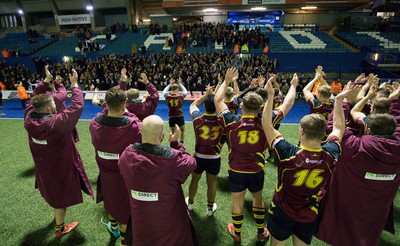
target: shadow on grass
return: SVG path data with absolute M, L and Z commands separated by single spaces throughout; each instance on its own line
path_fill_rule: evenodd
M 18 175 L 18 177 L 23 178 L 31 177 L 35 175 L 35 171 L 34 167 L 27 169 L 22 172 Z
M 53 232 L 52 229 L 54 229 L 55 223 L 55 221 L 53 220 L 45 227 L 41 229 L 39 229 L 29 233 L 30 234 L 25 235 L 22 241 L 21 245 L 25 246 L 32 245 L 39 245 L 45 241 L 50 231 Z
M 399 245 L 398 242 L 393 242 L 389 241 L 385 238 L 381 238 L 379 244 L 379 246 L 397 246 Z
M 195 227 L 197 231 L 196 232 L 199 240 L 199 244 L 202 245 L 218 245 L 219 238 L 220 238 L 218 234 L 216 221 L 215 217 L 211 216 L 212 217 L 204 217 L 200 216 L 195 212 L 191 212 L 191 216 Z
M 79 232 L 79 229 L 75 230 L 62 238 L 63 239 L 58 239 L 54 237 L 54 232 L 55 220 L 49 223 L 46 227 L 36 230 L 25 235 L 20 245 L 25 246 L 46 245 L 44 246 L 59 245 L 63 246 L 76 245 L 84 245 L 86 241 L 85 237 Z M 44 243 L 48 238 L 50 234 L 53 239 L 49 242 Z
M 230 189 L 229 188 L 229 183 L 227 175 L 226 177 L 218 177 L 217 182 L 217 190 L 223 192 L 227 192 L 231 193 Z

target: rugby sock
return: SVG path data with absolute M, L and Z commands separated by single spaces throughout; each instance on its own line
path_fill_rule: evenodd
M 125 241 L 126 232 L 126 228 L 121 228 L 120 226 L 120 232 L 121 244 L 123 245 L 127 245 L 127 243 Z
M 240 235 L 241 231 L 241 229 L 243 221 L 244 218 L 243 213 L 237 214 L 232 213 L 232 218 L 234 226 L 235 233 L 236 235 Z
M 260 208 L 254 207 L 252 208 L 253 212 L 253 215 L 255 219 L 257 230 L 258 228 L 258 233 L 264 233 L 264 226 L 265 212 L 265 208 Z
M 55 230 L 57 232 L 62 232 L 64 229 L 64 223 L 60 224 L 62 225 L 56 225 Z
M 117 230 L 119 226 L 118 222 L 110 215 L 108 213 L 108 217 L 111 224 L 113 230 Z
M 194 203 L 194 199 L 190 199 L 189 197 L 188 202 L 189 204 L 193 204 Z
M 213 206 L 214 202 L 212 202 L 208 201 L 207 205 L 208 211 L 212 211 L 213 210 Z

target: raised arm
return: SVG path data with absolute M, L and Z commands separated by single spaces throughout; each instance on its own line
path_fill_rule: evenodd
M 226 73 L 225 78 L 225 80 L 221 85 L 218 91 L 215 96 L 214 101 L 217 112 L 219 114 L 223 111 L 228 109 L 227 105 L 225 104 L 223 99 L 227 89 L 232 81 L 238 78 L 238 72 L 236 68 L 229 68 Z
M 223 81 L 223 80 L 220 74 L 218 72 L 218 82 L 216 87 L 214 91 L 215 95 L 216 94 L 220 87 Z
M 321 77 L 322 67 L 320 66 L 318 66 L 316 70 L 315 76 L 313 80 L 312 80 L 303 88 L 303 92 L 305 100 L 307 101 L 312 98 L 314 97 L 311 91 L 313 87 L 317 80 Z
M 361 84 L 365 82 L 366 80 L 366 82 L 362 88 L 361 89 L 357 96 L 357 99 L 358 101 L 364 98 L 373 83 L 376 83 L 373 81 L 377 81 L 377 79 L 379 80 L 376 75 L 371 74 L 366 78 L 364 73 L 362 73 L 356 78 L 355 83 L 357 84 Z
M 126 83 L 128 78 L 126 72 L 127 72 L 126 68 L 122 68 L 121 71 L 121 75 L 120 79 L 119 88 L 124 91 L 125 91 L 126 87 Z
M 164 97 L 165 97 L 169 94 L 170 84 L 168 85 L 164 88 L 163 93 Z
M 63 124 L 60 124 L 60 127 L 64 128 L 65 131 L 72 131 L 75 127 L 82 113 L 84 105 L 84 101 L 82 92 L 78 85 L 77 80 L 78 82 L 78 75 L 77 73 L 73 68 L 72 73 L 69 77 L 71 82 L 72 88 L 72 90 L 71 105 L 60 113 L 61 114 L 57 114 Z
M 240 94 L 240 90 L 238 84 L 237 79 L 233 81 L 233 87 L 235 95 L 234 97 L 236 97 Z
M 100 106 L 101 103 L 99 99 L 98 101 L 98 95 L 99 89 L 97 88 L 96 87 L 93 93 L 92 104 L 96 106 Z
M 44 81 L 40 83 L 38 83 L 33 92 L 31 96 L 32 97 L 33 97 L 39 94 L 43 94 L 46 93 L 49 83 L 53 80 L 53 76 L 51 74 L 48 69 L 49 65 L 46 65 L 45 67 L 45 71 L 46 77 Z
M 281 110 L 285 116 L 287 115 L 293 106 L 296 98 L 296 88 L 298 85 L 298 78 L 297 73 L 295 73 L 291 81 L 291 85 L 287 94 L 283 102 L 277 109 Z
M 272 121 L 272 113 L 274 94 L 274 90 L 273 88 L 271 79 L 270 78 L 265 87 L 267 91 L 268 95 L 268 98 L 263 110 L 262 119 L 262 124 L 268 144 L 271 149 L 272 146 L 272 142 L 280 133 L 275 129 L 274 129 Z
M 366 116 L 365 113 L 362 112 L 362 110 L 368 101 L 368 100 L 372 99 L 375 95 L 377 90 L 377 86 L 375 85 L 376 84 L 372 85 L 367 95 L 368 96 L 363 97 L 352 109 L 350 112 L 354 122 L 357 122 L 358 119 Z M 360 95 L 360 94 L 361 93 L 357 94 Z
M 206 88 L 206 93 L 192 102 L 189 109 L 190 113 L 191 116 L 194 111 L 199 111 L 199 109 L 198 107 L 203 103 L 207 96 L 211 94 L 212 92 L 212 87 L 208 84 Z
M 180 87 L 180 91 L 181 89 L 180 95 L 184 98 L 185 98 L 187 94 L 187 90 L 183 84 L 182 81 L 182 80 L 179 76 L 178 83 Z
M 343 134 L 345 130 L 345 118 L 344 111 L 342 105 L 343 101 L 347 96 L 352 97 L 353 97 L 352 93 L 355 93 L 354 94 L 358 92 L 359 88 L 358 86 L 354 87 L 352 87 L 350 83 L 344 88 L 344 90 L 336 96 L 335 101 L 333 113 L 333 129 L 329 136 L 335 136 L 339 138 L 339 141 L 341 141 Z

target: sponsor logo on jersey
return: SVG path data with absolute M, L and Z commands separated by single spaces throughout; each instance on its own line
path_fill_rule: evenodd
M 131 195 L 133 199 L 141 201 L 158 201 L 158 193 L 147 192 L 143 192 L 132 190 L 131 191 Z
M 384 181 L 391 181 L 395 179 L 396 175 L 397 174 L 381 174 L 371 173 L 367 172 L 365 175 L 365 179 L 373 180 Z
M 96 151 L 98 152 L 98 156 L 103 159 L 110 160 L 119 160 L 119 154 L 115 153 L 109 153 L 100 151 Z
M 42 140 L 31 137 L 32 141 L 37 144 L 43 145 L 47 145 L 47 141 L 46 140 Z

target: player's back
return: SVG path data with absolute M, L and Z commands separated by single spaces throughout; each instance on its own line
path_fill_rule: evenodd
M 165 98 L 166 101 L 168 106 L 169 112 L 169 117 L 179 117 L 183 115 L 182 110 L 183 102 L 184 98 L 179 94 L 173 94 L 169 93 Z
M 254 173 L 262 171 L 265 163 L 265 155 L 264 153 L 267 147 L 267 142 L 261 123 L 261 119 L 255 116 L 243 116 L 240 120 L 227 125 L 225 130 L 230 148 L 229 159 L 229 164 L 231 169 L 238 172 Z
M 192 120 L 195 133 L 196 140 L 196 144 L 195 148 L 196 154 L 205 155 L 219 155 L 221 151 L 221 139 L 224 130 L 223 119 L 215 114 L 205 114 Z
M 319 198 L 323 196 L 324 192 L 325 186 L 329 184 L 336 161 L 340 153 L 339 145 L 335 143 L 336 139 L 331 139 L 333 140 L 325 144 L 322 148 L 316 149 L 307 148 L 303 146 L 299 147 L 293 145 L 284 140 L 279 141 L 275 146 L 276 156 L 278 159 L 278 183 L 273 200 L 277 204 L 285 211 L 290 218 L 302 222 L 311 222 L 317 218 L 318 202 Z

